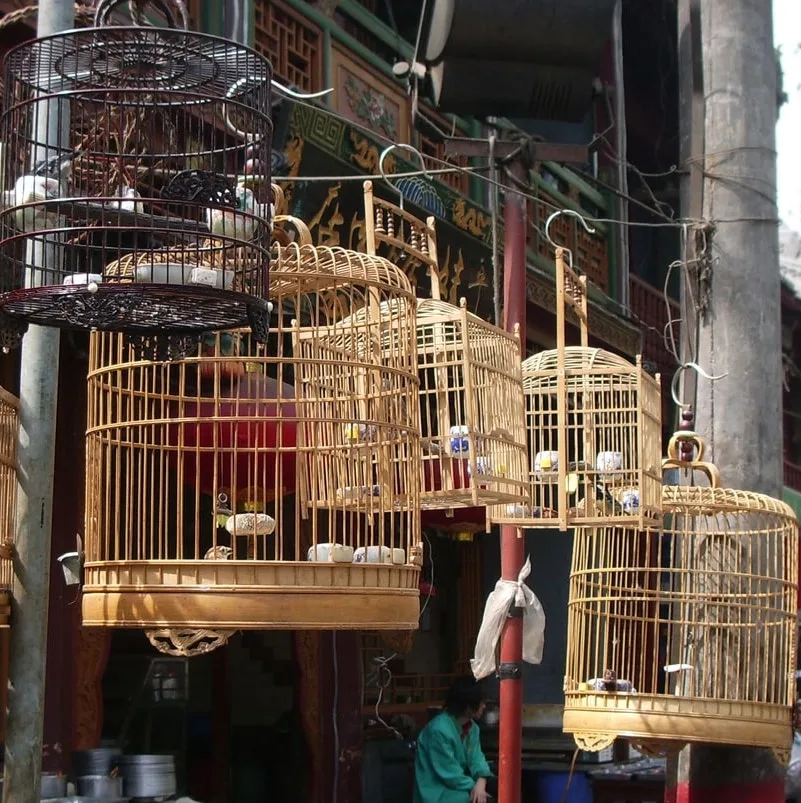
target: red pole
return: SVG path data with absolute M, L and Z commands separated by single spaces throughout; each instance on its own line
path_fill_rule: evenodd
M 522 642 L 522 611 L 512 609 L 501 637 L 499 674 L 500 678 L 499 757 L 498 780 L 498 803 L 521 803 L 522 763 Z M 504 328 L 510 332 L 519 323 L 521 342 L 521 355 L 525 356 L 526 328 L 526 200 L 511 189 L 506 189 L 504 207 L 505 240 L 504 249 Z M 522 530 L 512 526 L 502 526 L 501 531 L 501 574 L 503 579 L 516 581 L 525 558 L 525 543 Z M 509 169 L 522 180 L 526 171 L 516 162 Z

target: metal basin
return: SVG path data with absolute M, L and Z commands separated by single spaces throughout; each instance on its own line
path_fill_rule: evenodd
M 41 789 L 40 796 L 42 799 L 55 798 L 61 798 L 66 796 L 67 792 L 67 781 L 66 776 L 49 773 L 41 775 Z
M 122 798 L 122 790 L 123 786 L 121 777 L 111 777 L 107 775 L 90 775 L 76 778 L 77 792 L 78 796 L 105 800 Z
M 150 798 L 167 797 L 175 794 L 177 789 L 174 760 L 173 755 L 127 755 L 119 759 L 120 773 L 123 779 L 123 793 L 126 798 Z
M 97 748 L 81 751 L 72 752 L 72 769 L 75 777 L 102 775 L 110 775 L 112 771 L 117 765 L 119 758 L 122 754 L 122 750 L 118 748 Z

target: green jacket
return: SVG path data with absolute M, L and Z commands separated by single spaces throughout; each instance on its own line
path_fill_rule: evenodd
M 460 727 L 456 720 L 445 711 L 436 716 L 423 730 L 418 737 L 415 767 L 414 803 L 468 803 L 472 789 L 479 778 L 491 778 L 492 774 L 480 746 L 479 727 L 473 722 L 466 738 L 462 740 Z

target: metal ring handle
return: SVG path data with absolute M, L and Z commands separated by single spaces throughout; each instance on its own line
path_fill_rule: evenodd
M 189 30 L 189 15 L 184 0 L 169 0 L 178 12 L 179 19 L 178 21 L 164 0 L 127 0 L 129 10 L 133 24 L 138 27 L 151 26 L 145 15 L 144 9 L 148 6 L 152 6 L 159 10 L 166 20 L 168 28 L 175 29 L 181 28 Z M 109 24 L 112 12 L 126 0 L 100 0 L 96 8 L 94 24 L 98 28 Z
M 381 152 L 378 163 L 378 169 L 382 177 L 390 186 L 394 186 L 390 180 L 389 176 L 386 172 L 384 166 L 385 159 L 393 150 L 400 149 L 404 150 L 414 155 L 418 158 L 423 176 L 429 177 L 428 170 L 426 167 L 422 153 L 418 149 L 411 145 L 404 143 L 397 143 L 389 146 Z
M 333 88 L 311 93 L 302 93 L 294 91 L 272 78 L 270 80 L 271 88 L 280 96 L 294 100 L 306 101 L 318 99 L 326 96 L 333 92 Z M 225 100 L 232 100 L 240 89 L 249 85 L 261 83 L 267 80 L 264 76 L 244 76 L 232 84 L 227 90 L 225 96 Z M 234 135 L 247 142 L 253 142 L 253 136 L 235 126 L 230 117 L 230 112 L 226 106 L 225 115 L 225 124 Z
M 553 221 L 558 217 L 562 215 L 568 215 L 578 219 L 585 230 L 590 234 L 596 233 L 596 229 L 590 225 L 584 217 L 574 210 L 565 208 L 555 211 L 547 218 L 544 228 L 544 235 L 549 244 L 556 249 L 561 248 L 568 256 L 567 260 L 569 267 L 573 268 L 573 251 L 565 246 L 559 246 L 552 238 L 550 234 L 550 228 Z

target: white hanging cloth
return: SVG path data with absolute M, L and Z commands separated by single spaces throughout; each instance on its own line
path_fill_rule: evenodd
M 496 669 L 496 656 L 497 646 L 508 614 L 512 605 L 523 608 L 523 660 L 528 663 L 535 664 L 541 663 L 544 645 L 545 617 L 544 611 L 540 602 L 532 590 L 526 586 L 525 582 L 531 571 L 530 558 L 527 558 L 516 581 L 499 579 L 487 600 L 475 647 L 475 656 L 470 662 L 474 678 L 480 680 L 494 673 Z

